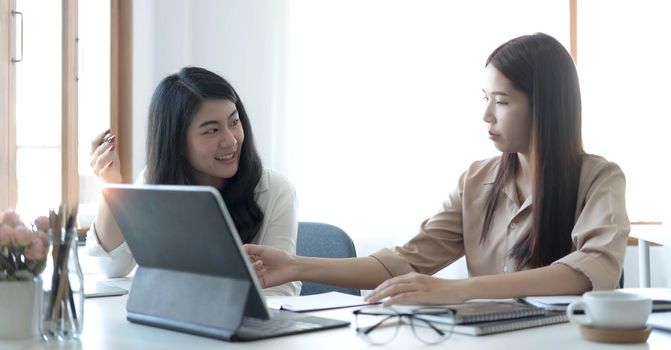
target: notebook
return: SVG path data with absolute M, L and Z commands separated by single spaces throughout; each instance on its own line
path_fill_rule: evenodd
M 568 322 L 568 318 L 564 312 L 548 312 L 547 314 L 534 316 L 485 322 L 466 324 L 460 324 L 454 325 L 453 331 L 454 333 L 477 336 L 499 333 L 530 328 Z
M 485 322 L 508 319 L 545 315 L 547 310 L 520 302 L 514 301 L 491 301 L 483 300 L 481 301 L 473 301 L 458 305 L 453 305 L 447 306 L 455 312 L 452 314 L 439 314 L 422 316 L 422 318 L 431 321 L 448 324 L 464 324 L 480 322 Z
M 129 290 L 101 282 L 97 281 L 90 280 L 84 279 L 84 293 L 86 298 L 106 297 L 111 296 L 118 296 L 127 294 Z
M 231 341 L 246 341 L 348 326 L 349 322 L 277 310 L 269 310 L 253 270 L 242 247 L 236 228 L 218 191 L 209 186 L 133 185 L 117 184 L 104 186 L 103 195 L 138 265 L 127 301 L 127 319 L 132 322 Z

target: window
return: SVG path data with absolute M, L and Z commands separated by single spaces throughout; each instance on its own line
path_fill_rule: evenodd
M 436 211 L 472 161 L 498 154 L 487 138 L 486 124 L 482 121 L 482 83 L 484 62 L 491 51 L 503 42 L 516 36 L 541 31 L 552 35 L 569 47 L 569 8 L 567 0 L 545 1 L 361 1 L 351 0 L 323 1 L 289 0 L 288 19 L 287 131 L 283 138 L 288 141 L 286 153 L 292 155 L 286 170 L 281 168 L 293 180 L 297 190 L 300 219 L 336 223 L 352 235 L 361 256 L 381 247 L 401 243 L 417 231 L 419 223 Z
M 88 227 L 96 213 L 99 196 L 98 182 L 90 167 L 90 141 L 93 137 L 111 127 L 111 8 L 110 0 L 99 0 L 95 1 L 80 1 L 79 12 L 79 38 L 80 68 L 78 74 L 79 78 L 78 141 L 78 149 L 79 210 L 79 220 L 81 226 Z
M 23 56 L 21 62 L 14 62 L 16 81 L 15 95 L 16 115 L 16 157 L 17 199 L 16 208 L 27 221 L 39 215 L 46 215 L 49 208 L 57 208 L 61 201 L 62 177 L 61 167 L 62 157 L 61 130 L 63 109 L 62 100 L 62 3 L 50 0 L 24 1 L 18 0 L 15 8 L 22 13 L 23 26 L 17 25 L 17 34 L 24 39 L 16 41 Z
M 671 44 L 668 39 L 671 27 L 668 15 L 671 11 L 671 2 L 648 0 L 635 1 L 608 1 L 608 16 L 603 15 L 603 1 L 578 1 L 578 64 L 583 100 L 583 129 L 586 149 L 590 152 L 602 155 L 621 166 L 627 178 L 627 209 L 631 221 L 658 221 L 671 218 L 671 211 L 667 202 L 671 194 L 668 185 L 668 152 L 671 148 L 671 111 L 668 107 L 668 83 L 671 79 L 668 65 L 671 60 Z M 599 25 L 593 25 L 598 19 Z
M 77 0 L 0 0 L 1 29 L 0 44 L 0 84 L 0 125 L 2 140 L 0 144 L 0 206 L 17 208 L 26 221 L 46 213 L 63 202 L 80 205 L 80 223 L 87 226 L 95 214 L 97 201 L 95 181 L 89 166 L 89 145 L 92 138 L 112 125 L 123 130 L 118 115 L 127 112 L 130 100 L 123 98 L 130 92 L 130 9 L 133 3 L 114 0 L 77 2 Z M 118 145 L 122 152 L 122 172 L 131 147 L 129 142 Z

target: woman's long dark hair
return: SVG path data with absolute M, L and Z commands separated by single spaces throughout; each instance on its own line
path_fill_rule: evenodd
M 147 162 L 145 176 L 145 181 L 150 184 L 194 184 L 191 174 L 191 168 L 185 156 L 187 128 L 205 100 L 225 99 L 235 104 L 241 121 L 245 137 L 241 150 L 238 171 L 232 178 L 226 179 L 224 187 L 219 189 L 240 235 L 242 242 L 249 243 L 257 234 L 263 219 L 263 213 L 255 200 L 254 190 L 262 175 L 262 164 L 255 146 L 250 121 L 240 98 L 233 88 L 225 79 L 214 73 L 202 68 L 187 67 L 163 79 L 156 88 L 150 104 L 147 137 Z
M 512 82 L 515 88 L 527 95 L 531 106 L 532 118 L 530 145 L 530 155 L 532 170 L 533 223 L 531 229 L 515 243 L 509 254 L 516 261 L 518 269 L 546 266 L 569 253 L 573 249 L 571 234 L 575 221 L 577 194 L 582 162 L 583 150 L 581 130 L 581 98 L 577 72 L 571 56 L 557 40 L 545 34 L 538 33 L 516 38 L 505 43 L 492 52 L 485 65 L 491 64 Z M 514 179 L 519 160 L 516 153 L 506 153 L 502 155 L 494 185 L 489 192 L 483 229 L 480 243 L 485 241 L 489 232 L 494 212 L 506 181 Z

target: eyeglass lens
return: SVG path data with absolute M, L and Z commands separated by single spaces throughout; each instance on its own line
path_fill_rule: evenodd
M 356 316 L 355 321 L 357 333 L 365 340 L 372 344 L 379 345 L 388 343 L 395 338 L 398 332 L 400 318 L 396 310 L 377 307 L 371 307 L 359 310 L 355 314 Z
M 454 325 L 449 323 L 436 322 L 444 316 L 451 315 L 453 310 L 445 308 L 433 308 L 433 307 L 417 309 L 411 314 L 401 314 L 396 310 L 392 308 L 371 307 L 358 310 L 355 312 L 356 318 L 356 329 L 358 334 L 369 343 L 379 345 L 388 343 L 396 337 L 400 325 L 405 317 L 409 319 L 413 333 L 417 339 L 427 344 L 437 344 L 446 340 L 452 333 Z

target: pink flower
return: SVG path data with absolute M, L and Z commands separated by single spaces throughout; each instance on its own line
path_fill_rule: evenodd
M 32 231 L 22 224 L 21 224 L 15 228 L 15 233 L 13 239 L 13 244 L 17 247 L 28 245 L 32 240 L 34 236 Z
M 25 280 L 39 275 L 44 269 L 46 265 L 45 261 L 48 254 L 50 245 L 47 232 L 49 220 L 45 217 L 39 217 L 34 221 L 34 226 L 28 227 L 20 221 L 19 216 L 13 209 L 8 209 L 0 212 L 0 248 L 0 252 L 3 256 L 0 266 L 0 273 L 4 279 L 15 280 Z
M 21 223 L 19 216 L 13 209 L 5 209 L 1 220 L 4 223 L 12 227 L 15 227 Z
M 40 216 L 35 219 L 34 224 L 37 230 L 44 232 L 47 232 L 49 228 L 49 221 L 48 217 L 44 216 Z
M 45 247 L 49 247 L 49 240 L 48 236 L 46 232 L 37 232 L 37 235 L 42 242 Z
M 47 247 L 43 244 L 43 240 L 38 236 L 34 236 L 31 241 L 27 246 L 24 252 L 25 258 L 32 260 L 40 260 L 46 257 L 47 253 Z
M 15 233 L 15 229 L 9 225 L 5 223 L 1 223 L 3 224 L 0 224 L 0 246 L 5 246 L 9 245 L 12 241 L 14 237 Z

